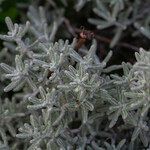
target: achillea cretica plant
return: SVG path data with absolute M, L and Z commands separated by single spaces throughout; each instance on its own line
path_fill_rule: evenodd
M 0 64 L 2 71 L 1 80 L 4 84 L 2 86 L 3 90 L 8 93 L 7 96 L 2 95 L 0 102 L 0 149 L 5 150 L 17 150 L 21 149 L 36 150 L 100 150 L 127 150 L 129 149 L 134 150 L 149 149 L 150 145 L 150 123 L 149 119 L 150 103 L 150 52 L 140 48 L 139 52 L 135 52 L 136 61 L 134 65 L 124 62 L 120 65 L 107 65 L 113 54 L 111 50 L 102 61 L 96 54 L 97 48 L 97 40 L 93 38 L 90 48 L 82 48 L 77 51 L 76 47 L 78 40 L 76 37 L 72 41 L 59 39 L 58 41 L 54 40 L 59 27 L 64 23 L 64 19 L 59 12 L 53 12 L 51 23 L 47 20 L 43 7 L 39 7 L 39 13 L 34 7 L 30 7 L 28 14 L 29 21 L 24 24 L 13 23 L 8 16 L 5 20 L 8 30 L 7 35 L 0 35 L 0 39 L 5 40 L 4 44 L 5 48 L 0 52 L 3 61 L 3 56 L 10 59 L 7 64 L 5 60 Z M 89 19 L 89 22 L 96 24 L 98 28 L 106 28 L 113 25 L 117 26 L 117 32 L 114 38 L 110 44 L 112 48 L 117 42 L 121 34 L 128 24 L 124 26 L 115 19 L 118 13 L 123 10 L 124 6 L 123 0 L 117 2 L 111 3 L 114 9 L 111 15 L 106 10 L 102 2 L 96 1 L 98 8 L 93 9 L 96 14 L 103 10 L 107 15 L 101 12 L 101 17 L 105 20 L 111 22 L 108 23 L 93 19 Z M 86 1 L 78 1 L 75 7 L 78 11 L 83 7 Z M 112 72 L 119 69 L 123 69 L 123 76 Z M 67 1 L 61 1 L 66 5 Z M 137 22 L 134 27 L 138 28 Z M 113 20 L 106 17 L 110 16 Z

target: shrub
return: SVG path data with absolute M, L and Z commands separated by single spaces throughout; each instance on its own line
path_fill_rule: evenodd
M 27 14 L 29 20 L 24 23 L 20 24 L 12 22 L 11 18 L 6 17 L 5 20 L 9 32 L 5 35 L 0 35 L 0 38 L 5 41 L 4 46 L 0 53 L 1 64 L 0 65 L 2 70 L 1 77 L 2 85 L 1 83 L 0 116 L 1 120 L 0 125 L 0 149 L 10 149 L 15 150 L 19 149 L 40 150 L 55 150 L 59 149 L 70 150 L 85 150 L 98 150 L 113 149 L 117 150 L 128 149 L 149 149 L 150 143 L 149 117 L 150 105 L 150 52 L 136 46 L 123 42 L 119 42 L 122 36 L 128 36 L 132 39 L 141 39 L 141 32 L 147 41 L 150 37 L 148 22 L 150 18 L 143 15 L 148 14 L 149 7 L 144 6 L 143 1 L 117 0 L 100 1 L 96 0 L 92 1 L 80 0 L 76 2 L 62 1 L 58 2 L 50 1 L 46 2 L 38 9 L 31 5 Z M 96 25 L 97 29 L 94 36 L 92 31 L 76 28 L 66 19 L 65 15 L 71 20 L 70 14 L 75 10 L 69 10 L 72 4 L 81 17 L 85 13 L 87 8 L 92 14 L 86 18 L 92 24 Z M 135 63 L 130 60 L 115 65 L 112 61 L 114 51 L 121 47 L 127 48 L 130 56 L 129 48 L 132 52 L 139 51 L 135 53 Z M 99 29 L 105 34 L 111 29 L 113 30 L 109 33 L 113 36 L 112 40 L 99 36 Z M 103 43 L 104 48 L 108 47 L 115 48 L 111 51 L 102 53 L 102 47 L 99 47 L 99 38 Z M 71 34 L 75 35 L 79 30 L 80 34 L 79 37 L 75 37 L 71 40 Z M 99 19 L 92 13 L 92 9 L 100 17 Z M 135 37 L 130 37 L 129 32 L 131 30 Z M 75 17 L 72 23 L 79 20 Z M 71 13 L 66 15 L 65 11 Z M 98 52 L 100 48 L 100 57 Z M 77 25 L 81 24 L 77 21 Z M 134 29 L 130 28 L 134 25 Z M 127 29 L 127 33 L 123 32 Z

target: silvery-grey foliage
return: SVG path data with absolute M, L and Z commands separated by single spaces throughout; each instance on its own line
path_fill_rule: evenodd
M 88 21 L 92 24 L 96 25 L 98 29 L 102 30 L 105 29 L 112 27 L 114 28 L 114 36 L 112 40 L 111 39 L 110 47 L 114 47 L 119 40 L 120 40 L 122 33 L 126 30 L 127 30 L 130 25 L 134 25 L 135 29 L 136 29 L 141 33 L 148 38 L 150 38 L 149 25 L 149 15 L 148 15 L 149 9 L 147 8 L 143 11 L 142 7 L 140 7 L 141 1 L 137 0 L 130 1 L 126 0 L 110 0 L 106 1 L 102 0 L 103 1 L 98 0 L 94 0 L 93 3 L 95 3 L 95 7 L 93 8 L 93 12 L 100 18 L 89 18 Z M 149 5 L 149 1 L 146 1 L 147 5 Z M 143 18 L 144 14 L 146 16 L 148 17 Z
M 0 148 L 5 150 L 10 149 L 15 150 L 21 148 L 25 150 L 55 150 L 59 149 L 66 150 L 80 150 L 84 149 L 93 150 L 107 150 L 135 149 L 137 145 L 135 144 L 138 140 L 138 146 L 143 144 L 143 147 L 147 147 L 150 143 L 149 117 L 148 116 L 150 105 L 150 53 L 142 49 L 135 55 L 137 62 L 133 65 L 124 62 L 120 65 L 116 65 L 107 67 L 107 64 L 113 54 L 111 50 L 101 62 L 96 54 L 97 44 L 94 38 L 88 51 L 85 48 L 86 54 L 81 55 L 74 49 L 77 42 L 75 37 L 72 42 L 61 39 L 55 42 L 55 35 L 59 27 L 63 20 L 62 13 L 54 12 L 54 19 L 49 23 L 43 8 L 41 6 L 38 11 L 34 8 L 30 6 L 28 14 L 29 21 L 24 25 L 13 24 L 9 16 L 5 20 L 9 31 L 7 35 L 0 35 L 0 38 L 6 41 L 4 44 L 5 48 L 1 51 L 2 57 L 9 48 L 13 53 L 13 63 L 8 65 L 5 61 L 1 63 L 1 68 L 4 72 L 1 78 L 6 81 L 5 92 L 14 92 L 12 97 L 0 101 Z M 93 24 L 102 29 L 112 26 L 116 26 L 117 30 L 116 34 L 110 46 L 114 46 L 121 34 L 128 24 L 128 20 L 122 20 L 123 15 L 127 17 L 130 15 L 130 8 L 125 14 L 121 12 L 125 6 L 125 0 L 120 0 L 106 1 L 106 2 L 96 0 L 97 7 L 94 8 L 94 12 L 100 16 L 103 20 L 88 19 Z M 77 2 L 76 10 L 80 10 L 87 1 L 81 0 Z M 123 76 L 111 74 L 112 71 L 123 68 Z M 130 139 L 120 134 L 126 130 L 129 131 Z M 10 141 L 9 136 L 14 137 L 15 141 Z M 111 9 L 105 7 L 109 2 Z M 146 31 L 140 31 L 144 34 Z M 134 25 L 138 27 L 138 23 Z M 9 135 L 5 135 L 7 131 Z M 118 122 L 121 125 L 117 126 Z
M 86 3 L 90 1 L 91 0 L 78 0 L 75 6 L 75 8 L 77 11 L 81 10 Z

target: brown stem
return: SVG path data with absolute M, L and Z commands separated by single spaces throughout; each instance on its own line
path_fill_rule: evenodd
M 75 37 L 77 37 L 77 34 L 76 33 L 80 34 L 82 31 L 82 29 L 77 28 L 71 25 L 70 21 L 66 18 L 64 18 L 64 22 L 70 33 Z M 136 52 L 139 52 L 139 48 L 133 45 L 123 42 L 120 42 L 115 45 L 118 46 L 130 49 Z M 112 39 L 110 39 L 106 37 L 94 34 L 96 35 L 94 35 L 95 39 L 97 39 L 99 41 L 110 44 Z
M 133 45 L 123 42 L 120 42 L 115 45 L 117 46 L 123 47 L 134 50 L 135 52 L 139 52 L 139 48 Z M 111 43 L 111 39 L 108 38 L 103 36 L 98 35 L 94 35 L 95 39 L 97 39 L 99 41 L 110 44 Z M 81 31 L 80 29 L 76 28 L 75 27 L 75 31 L 78 33 L 82 32 Z

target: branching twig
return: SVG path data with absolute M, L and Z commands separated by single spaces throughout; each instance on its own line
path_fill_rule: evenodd
M 81 29 L 77 28 L 72 25 L 71 25 L 70 21 L 66 18 L 64 18 L 64 22 L 66 26 L 68 29 L 69 33 L 75 37 L 77 37 L 77 34 L 75 33 L 80 33 L 83 31 Z M 116 44 L 116 46 L 125 47 L 123 48 L 128 48 L 130 50 L 134 50 L 132 51 L 138 52 L 139 50 L 139 48 L 135 46 L 128 43 L 122 42 L 120 42 Z M 108 38 L 103 36 L 97 35 L 95 33 L 95 37 L 94 35 L 95 39 L 97 39 L 99 41 L 110 44 L 111 43 L 111 39 Z
M 139 48 L 135 46 L 124 42 L 119 42 L 121 43 L 117 43 L 116 46 L 124 47 L 130 49 L 134 50 L 136 52 L 140 51 L 139 50 Z M 110 44 L 111 43 L 111 39 L 107 38 L 103 36 L 97 35 L 95 33 L 95 37 L 94 35 L 95 39 L 97 39 L 99 41 Z M 75 27 L 75 31 L 78 33 L 82 32 L 81 31 L 80 29 L 76 28 Z

